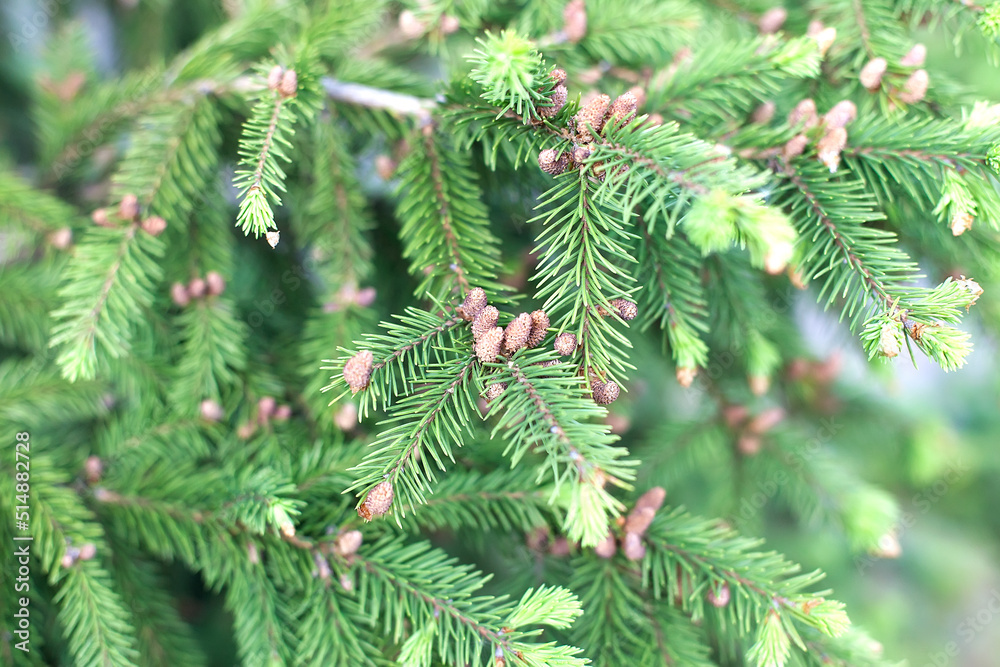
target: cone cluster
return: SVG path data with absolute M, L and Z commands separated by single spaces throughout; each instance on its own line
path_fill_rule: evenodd
M 620 542 L 624 555 L 631 561 L 641 560 L 646 554 L 646 547 L 642 539 L 655 517 L 656 513 L 660 508 L 665 500 L 666 492 L 662 487 L 653 487 L 641 496 L 637 501 L 632 511 L 621 525 L 623 531 Z M 602 558 L 611 558 L 617 551 L 616 537 L 613 532 L 609 532 L 608 536 L 595 548 L 595 552 Z
M 497 326 L 499 315 L 498 308 L 488 305 L 486 292 L 480 288 L 472 288 L 457 312 L 464 319 L 472 321 L 472 331 L 474 342 L 474 350 L 481 363 L 492 363 L 501 353 L 508 356 L 525 347 L 532 348 L 540 344 L 545 338 L 550 322 L 546 313 L 542 310 L 537 310 L 531 313 L 521 313 L 504 328 Z
M 645 93 L 638 87 L 619 95 L 613 102 L 609 95 L 599 94 L 581 107 L 572 120 L 575 131 L 573 148 L 565 150 L 550 148 L 540 152 L 538 158 L 539 166 L 545 173 L 556 175 L 574 167 L 583 169 L 588 167 L 585 162 L 592 152 L 592 145 L 609 125 L 623 126 L 634 121 L 638 108 L 645 99 Z M 567 92 L 565 84 L 566 74 L 563 69 L 555 69 L 550 75 L 557 84 L 551 98 L 552 106 L 540 109 L 539 113 L 546 118 L 553 117 L 565 103 Z M 605 165 L 601 163 L 589 165 L 591 178 L 605 180 Z M 617 172 L 624 173 L 629 168 L 625 165 L 620 165 Z
M 217 271 L 210 271 L 204 278 L 196 277 L 186 285 L 177 281 L 172 285 L 170 294 L 174 303 L 181 307 L 185 307 L 194 299 L 199 299 L 209 296 L 219 296 L 225 289 L 226 284 L 223 277 Z

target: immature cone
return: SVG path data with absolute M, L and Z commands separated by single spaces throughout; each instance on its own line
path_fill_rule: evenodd
M 477 356 L 482 363 L 486 363 L 493 362 L 499 354 L 504 338 L 504 330 L 499 327 L 494 327 L 483 334 L 475 344 L 475 351 Z
M 274 411 L 273 417 L 275 421 L 282 422 L 287 421 L 291 417 L 292 409 L 290 405 L 286 404 L 281 404 L 276 407 Z
M 692 385 L 694 380 L 698 373 L 697 368 L 687 367 L 681 367 L 676 369 L 676 378 L 679 384 L 684 388 L 688 388 Z
M 491 385 L 487 387 L 483 395 L 487 402 L 491 402 L 501 395 L 507 387 L 507 383 L 502 382 Z
M 196 299 L 202 298 L 205 294 L 207 287 L 207 285 L 204 279 L 197 277 L 190 281 L 187 288 L 187 292 L 190 297 Z
M 271 247 L 274 248 L 278 245 L 280 238 L 280 232 L 276 231 L 268 231 L 265 235 L 266 240 Z
M 170 292 L 171 298 L 176 305 L 183 307 L 190 303 L 191 298 L 185 285 L 179 282 L 175 282 L 172 286 Z
M 580 110 L 575 116 L 577 131 L 581 141 L 588 142 L 594 140 L 591 131 L 598 133 L 602 130 L 611 101 L 609 96 L 605 94 L 601 94 L 595 98 Z
M 550 321 L 544 310 L 536 310 L 531 313 L 531 318 L 532 322 L 531 329 L 526 345 L 529 348 L 534 348 L 541 344 L 547 334 L 547 330 L 550 325 Z
M 764 125 L 768 124 L 774 117 L 776 110 L 776 104 L 772 101 L 766 101 L 757 107 L 751 115 L 751 121 L 754 123 Z
M 833 44 L 837 35 L 836 28 L 830 27 L 821 30 L 812 37 L 816 42 L 821 55 L 825 55 Z
M 159 235 L 166 229 L 167 225 L 166 221 L 161 216 L 151 216 L 142 221 L 141 226 L 144 231 L 154 237 Z
M 586 35 L 587 29 L 587 17 L 584 0 L 571 0 L 566 5 L 563 12 L 564 24 L 563 30 L 568 41 L 572 43 L 576 43 L 583 39 Z
M 531 333 L 532 325 L 532 317 L 527 313 L 521 313 L 513 321 L 508 324 L 504 333 L 504 344 L 503 349 L 507 355 L 512 354 L 526 345 Z
M 119 205 L 119 217 L 126 220 L 133 220 L 138 216 L 139 210 L 138 197 L 133 194 L 125 194 Z
M 93 559 L 96 555 L 96 548 L 94 544 L 90 543 L 86 543 L 80 547 L 79 555 L 79 559 L 85 561 Z
M 457 32 L 460 28 L 460 22 L 457 17 L 450 15 L 445 15 L 441 17 L 439 27 L 442 34 L 447 35 Z
M 423 35 L 427 28 L 425 24 L 417 18 L 414 12 L 410 10 L 405 10 L 400 13 L 398 20 L 399 27 L 404 36 L 410 39 L 418 38 Z
M 817 156 L 820 162 L 830 169 L 830 173 L 835 173 L 839 165 L 842 151 L 846 145 L 847 137 L 846 129 L 842 127 L 837 127 L 828 131 L 820 141 L 817 146 Z
M 659 510 L 665 500 L 666 492 L 663 487 L 656 486 L 651 488 L 641 495 L 636 501 L 634 509 L 639 510 L 645 508 L 651 508 L 655 511 Z
M 950 224 L 950 228 L 954 236 L 958 236 L 971 229 L 974 219 L 972 215 L 968 213 L 956 213 L 951 219 Z
M 815 103 L 810 97 L 802 100 L 793 108 L 788 117 L 788 124 L 793 127 L 802 124 L 804 129 L 809 129 L 813 127 L 818 123 L 817 108 Z
M 92 221 L 99 226 L 106 227 L 113 227 L 114 225 L 109 220 L 108 214 L 106 209 L 101 208 L 93 211 L 91 215 Z
M 295 96 L 297 91 L 298 86 L 297 73 L 292 68 L 284 72 L 277 89 L 280 95 L 286 98 L 290 98 Z
M 549 74 L 550 79 L 554 82 L 556 86 L 564 85 L 567 80 L 567 74 L 565 70 L 561 68 L 554 68 Z
M 205 277 L 208 295 L 218 296 L 225 290 L 225 280 L 217 271 L 210 271 Z
M 857 109 L 855 104 L 849 100 L 843 100 L 835 105 L 825 114 L 823 119 L 827 129 L 843 128 L 857 117 Z
M 786 415 L 784 410 L 780 407 L 774 407 L 765 410 L 750 420 L 746 427 L 747 432 L 757 435 L 764 434 L 776 426 L 783 421 Z
M 882 324 L 879 340 L 878 350 L 881 355 L 888 358 L 894 358 L 900 353 L 901 349 L 899 331 L 898 326 L 891 323 L 887 322 Z
M 478 314 L 487 306 L 487 296 L 485 292 L 482 288 L 476 287 L 469 291 L 464 300 L 457 310 L 460 317 L 467 321 L 473 321 Z
M 376 172 L 382 180 L 388 181 L 391 180 L 399 164 L 389 156 L 384 154 L 379 154 L 375 159 L 374 164 Z
M 565 105 L 568 98 L 568 88 L 564 85 L 558 83 L 553 90 L 551 97 L 549 98 L 550 102 L 550 106 L 542 106 L 538 108 L 538 114 L 543 118 L 551 118 L 557 115 Z
M 90 456 L 85 460 L 84 469 L 85 477 L 90 484 L 96 484 L 102 477 L 104 468 L 102 460 L 96 456 Z
M 905 67 L 919 67 L 924 64 L 926 57 L 926 47 L 922 44 L 918 43 L 908 52 L 900 62 L 901 65 Z
M 370 351 L 364 350 L 353 356 L 345 365 L 343 371 L 343 376 L 354 394 L 368 386 L 372 371 L 373 361 L 373 355 Z
M 722 584 L 709 590 L 706 596 L 710 604 L 718 608 L 724 607 L 729 603 L 731 595 L 729 587 L 727 583 L 723 582 Z
M 808 141 L 807 135 L 799 134 L 790 139 L 784 146 L 781 151 L 782 157 L 786 162 L 802 154 L 804 151 Z
M 279 65 L 275 65 L 268 74 L 267 83 L 268 88 L 273 91 L 277 91 L 282 79 L 282 76 L 285 70 Z
M 613 534 L 609 532 L 605 539 L 603 540 L 595 546 L 595 553 L 600 557 L 608 559 L 614 556 L 617 550 L 615 538 Z
M 637 315 L 637 304 L 625 298 L 617 298 L 610 301 L 609 303 L 623 320 L 628 321 L 633 320 Z
M 490 331 L 496 326 L 498 318 L 498 310 L 493 306 L 485 306 L 474 318 L 473 323 L 471 328 L 474 340 L 478 342 L 486 332 Z
M 554 344 L 554 348 L 560 355 L 565 356 L 573 354 L 577 348 L 577 339 L 574 333 L 565 332 L 558 335 L 555 339 Z
M 759 20 L 758 25 L 761 34 L 773 34 L 779 31 L 787 18 L 787 11 L 781 7 L 775 7 L 765 12 Z
M 221 405 L 212 399 L 206 399 L 200 403 L 200 413 L 203 419 L 213 422 L 220 421 L 224 416 L 224 411 Z
M 613 402 L 618 398 L 620 391 L 619 385 L 613 381 L 603 382 L 597 381 L 592 383 L 592 394 L 594 402 L 600 405 L 607 405 Z
M 394 496 L 393 485 L 389 480 L 384 480 L 373 488 L 368 494 L 364 501 L 357 509 L 359 516 L 367 521 L 369 521 L 376 517 L 384 515 L 390 508 L 392 504 Z
M 871 91 L 877 91 L 881 86 L 882 78 L 886 71 L 887 67 L 887 61 L 883 58 L 879 57 L 871 60 L 863 67 L 859 75 L 859 79 L 862 85 L 867 89 Z
M 926 95 L 929 85 L 929 76 L 926 70 L 921 69 L 912 73 L 905 83 L 903 90 L 899 95 L 899 99 L 903 102 L 909 104 L 913 104 L 923 100 Z
M 646 548 L 642 541 L 641 536 L 635 533 L 627 533 L 622 544 L 624 554 L 630 561 L 638 561 L 645 557 L 646 553 Z
M 551 175 L 557 175 L 563 173 L 566 169 L 569 163 L 569 154 L 551 148 L 540 151 L 538 158 L 538 164 L 542 171 Z
M 618 121 L 619 126 L 627 125 L 635 118 L 638 106 L 638 101 L 635 95 L 631 92 L 626 92 L 617 98 L 611 106 L 609 113 L 609 119 L 613 118 Z
M 654 519 L 656 510 L 650 507 L 644 507 L 642 508 L 637 508 L 627 516 L 624 529 L 627 533 L 632 533 L 642 536 Z
M 363 537 L 361 531 L 355 530 L 349 530 L 338 535 L 334 542 L 334 552 L 341 556 L 348 556 L 356 553 L 363 541 Z

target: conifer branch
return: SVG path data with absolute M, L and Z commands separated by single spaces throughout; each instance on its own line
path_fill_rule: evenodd
M 153 287 L 162 274 L 156 260 L 165 252 L 162 242 L 134 223 L 122 228 L 92 228 L 78 247 L 76 255 L 67 268 L 59 295 L 64 304 L 51 315 L 56 322 L 52 330 L 51 347 L 62 347 L 57 361 L 65 377 L 71 380 L 95 378 L 100 355 L 117 358 L 127 353 L 134 323 L 141 320 L 142 310 L 151 304 Z

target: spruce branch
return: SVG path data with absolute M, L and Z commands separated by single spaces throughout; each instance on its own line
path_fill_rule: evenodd
M 452 342 L 454 334 L 453 329 L 465 321 L 442 308 L 441 312 L 434 314 L 413 308 L 407 308 L 404 314 L 395 316 L 398 322 L 383 322 L 379 325 L 386 330 L 386 334 L 367 334 L 365 339 L 356 343 L 359 349 L 371 351 L 374 361 L 368 386 L 361 392 L 359 413 L 362 417 L 380 405 L 382 410 L 387 409 L 394 397 L 408 393 L 412 385 L 422 377 L 424 367 L 428 365 L 437 346 L 447 346 Z M 322 369 L 339 371 L 322 391 L 344 390 L 345 382 L 342 376 L 343 366 L 349 359 L 323 361 L 334 366 L 323 366 Z
M 871 352 L 877 348 L 877 338 L 871 334 L 877 316 L 902 323 L 908 339 L 948 371 L 961 367 L 971 348 L 968 335 L 950 326 L 961 321 L 961 310 L 972 303 L 957 284 L 944 283 L 934 288 L 910 287 L 902 283 L 916 279 L 915 265 L 893 243 L 896 236 L 864 224 L 883 217 L 858 181 L 833 181 L 819 165 L 794 167 L 786 164 L 782 171 L 788 182 L 781 188 L 779 200 L 789 207 L 799 225 L 800 236 L 824 240 L 807 249 L 800 259 L 807 279 L 825 276 L 819 299 L 829 305 L 838 297 L 845 300 L 841 317 L 848 317 L 853 330 L 866 329 L 866 348 Z M 840 261 L 830 259 L 830 254 L 840 257 Z
M 495 277 L 500 265 L 498 243 L 490 228 L 487 211 L 481 200 L 479 186 L 473 175 L 471 162 L 447 140 L 446 134 L 429 124 L 413 139 L 414 149 L 399 167 L 401 193 L 398 211 L 402 224 L 401 235 L 404 245 L 404 257 L 411 261 L 410 272 L 423 277 L 415 292 L 439 299 L 446 299 L 466 294 L 475 285 L 494 293 L 502 292 L 503 287 L 496 282 Z
M 500 368 L 500 374 L 508 379 L 508 388 L 491 404 L 488 416 L 499 416 L 492 434 L 502 432 L 509 444 L 505 451 L 514 467 L 535 446 L 547 457 L 539 466 L 536 482 L 547 481 L 554 485 L 549 503 L 566 507 L 563 528 L 570 539 L 591 547 L 606 537 L 611 519 L 621 511 L 623 505 L 604 488 L 607 483 L 626 488 L 634 476 L 633 461 L 623 460 L 628 450 L 612 446 L 618 437 L 610 435 L 606 426 L 590 421 L 606 413 L 603 408 L 595 404 L 585 389 L 583 379 L 573 374 L 574 366 L 566 363 L 542 366 L 535 362 L 552 361 L 554 354 L 549 352 L 536 352 L 526 355 L 517 355 Z
M 527 593 L 518 604 L 477 594 L 488 578 L 423 543 L 405 544 L 397 538 L 386 538 L 358 552 L 357 561 L 362 574 L 358 586 L 358 598 L 372 620 L 381 619 L 384 632 L 399 642 L 408 630 L 404 621 L 407 617 L 419 631 L 423 630 L 439 659 L 449 664 L 483 664 L 483 652 L 488 649 L 490 658 L 503 658 L 508 664 L 526 667 L 543 664 L 555 667 L 575 667 L 587 664 L 579 655 L 580 649 L 554 644 L 529 641 L 539 632 L 524 627 L 541 624 L 564 628 L 580 611 L 579 601 L 559 589 L 543 589 Z M 548 608 L 543 617 L 539 612 L 540 602 Z
M 292 147 L 288 137 L 294 133 L 297 81 L 289 81 L 285 90 L 278 89 L 295 70 L 284 70 L 275 64 L 265 76 L 266 66 L 260 67 L 260 76 L 268 78 L 268 86 L 257 93 L 257 99 L 243 129 L 239 152 L 241 165 L 233 178 L 241 200 L 237 223 L 246 235 L 253 233 L 255 238 L 276 228 L 271 204 L 281 206 L 280 192 L 285 192 L 285 173 L 279 163 L 291 161 L 286 151 Z
M 544 300 L 546 310 L 558 330 L 575 331 L 584 353 L 581 365 L 586 373 L 597 373 L 605 382 L 629 368 L 624 351 L 631 344 L 616 327 L 615 318 L 602 316 L 598 310 L 613 311 L 609 301 L 630 294 L 635 278 L 628 272 L 635 259 L 627 252 L 633 235 L 625 225 L 627 216 L 616 200 L 602 201 L 597 196 L 598 188 L 582 170 L 558 178 L 555 186 L 541 196 L 538 206 L 541 211 L 533 220 L 542 222 L 544 229 L 536 239 L 536 251 L 542 258 L 533 277 L 537 283 L 536 298 Z
M 99 363 L 104 359 L 115 359 L 127 354 L 135 322 L 143 320 L 143 310 L 151 305 L 153 288 L 162 275 L 157 260 L 165 253 L 162 241 L 140 229 L 138 224 L 134 223 L 124 227 L 91 229 L 77 247 L 76 253 L 67 267 L 59 294 L 63 305 L 51 314 L 54 322 L 50 347 L 61 347 L 57 361 L 65 377 L 72 381 L 95 378 Z
M 372 489 L 385 480 L 391 482 L 395 495 L 395 517 L 405 516 L 407 508 L 415 512 L 418 505 L 426 502 L 425 493 L 431 491 L 437 479 L 434 469 L 445 470 L 444 458 L 454 463 L 453 449 L 463 445 L 462 433 L 470 422 L 471 411 L 476 409 L 477 394 L 474 389 L 475 356 L 467 355 L 425 368 L 421 379 L 423 386 L 405 397 L 390 410 L 388 418 L 380 424 L 384 429 L 372 446 L 374 450 L 353 470 L 358 478 L 344 493 L 359 490 L 359 507 Z

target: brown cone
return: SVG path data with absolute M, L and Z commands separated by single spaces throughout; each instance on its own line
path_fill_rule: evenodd
M 568 98 L 568 90 L 565 85 L 559 84 L 553 90 L 550 100 L 550 105 L 537 108 L 540 117 L 545 118 L 551 118 L 557 115 L 565 105 Z
M 610 301 L 609 303 L 617 312 L 620 317 L 626 321 L 632 321 L 637 315 L 637 304 L 625 298 L 617 298 Z
M 490 331 L 496 326 L 498 318 L 498 310 L 493 306 L 485 306 L 474 318 L 472 326 L 473 339 L 478 342 L 486 332 Z
M 470 290 L 466 296 L 464 301 L 457 309 L 459 315 L 466 321 L 473 321 L 478 314 L 487 306 L 487 296 L 485 292 L 482 288 L 477 287 Z
M 531 333 L 532 323 L 532 319 L 530 315 L 526 313 L 521 313 L 512 322 L 508 324 L 504 333 L 504 343 L 503 348 L 506 354 L 511 354 L 525 346 Z
M 499 354 L 504 337 L 504 330 L 499 327 L 495 327 L 484 333 L 475 346 L 475 351 L 479 359 L 483 363 L 493 362 Z
M 532 322 L 531 329 L 526 345 L 529 348 L 534 348 L 541 344 L 547 334 L 547 330 L 550 325 L 550 321 L 544 310 L 536 310 L 531 313 L 531 318 Z
M 489 402 L 491 402 L 501 395 L 507 387 L 506 381 L 489 385 L 482 396 Z
M 632 121 L 635 117 L 638 106 L 638 101 L 635 95 L 631 92 L 626 92 L 617 98 L 611 106 L 609 114 L 609 119 L 613 118 L 617 120 L 620 126 L 626 125 Z
M 573 354 L 576 350 L 577 346 L 577 340 L 575 334 L 569 332 L 565 332 L 558 335 L 554 342 L 554 348 L 560 355 L 565 356 Z
M 368 521 L 375 517 L 384 515 L 390 508 L 393 502 L 394 492 L 392 483 L 388 480 L 384 480 L 373 488 L 368 494 L 364 501 L 358 508 L 358 513 L 360 517 Z
M 354 394 L 368 386 L 372 371 L 373 359 L 373 354 L 369 351 L 365 350 L 358 353 L 351 358 L 345 365 L 343 371 L 343 376 Z
M 555 149 L 545 149 L 539 153 L 538 160 L 539 166 L 543 172 L 553 175 L 557 175 L 565 171 L 569 162 L 569 154 L 560 152 Z
M 580 110 L 575 117 L 578 134 L 583 142 L 593 141 L 591 131 L 599 133 L 604 126 L 605 120 L 611 101 L 609 96 L 605 94 L 601 94 Z
M 598 381 L 592 383 L 592 392 L 594 401 L 600 405 L 608 405 L 618 398 L 620 391 L 619 386 L 614 381 L 602 382 Z

